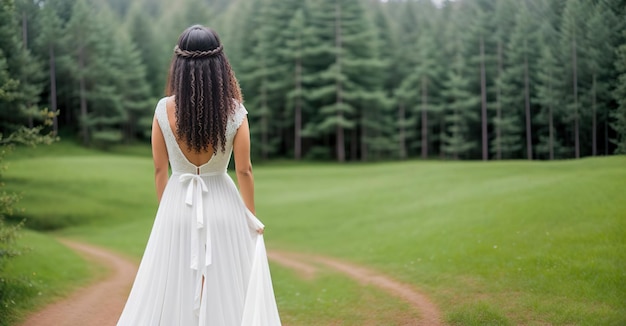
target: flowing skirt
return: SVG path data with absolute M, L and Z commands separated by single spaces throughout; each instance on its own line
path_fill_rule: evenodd
M 133 287 L 117 326 L 176 326 L 206 325 L 215 326 L 269 326 L 280 325 L 263 238 L 254 231 L 262 224 L 245 206 L 231 178 L 225 173 L 211 175 L 171 175 L 161 200 L 150 236 Z

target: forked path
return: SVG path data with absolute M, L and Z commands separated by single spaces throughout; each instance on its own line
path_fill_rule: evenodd
M 87 244 L 64 239 L 60 241 L 87 258 L 107 267 L 110 271 L 106 278 L 79 290 L 65 299 L 47 306 L 32 315 L 21 326 L 73 326 L 96 325 L 102 326 L 115 325 L 123 307 L 137 270 L 137 265 L 133 262 L 107 250 Z M 374 271 L 365 267 L 335 259 L 318 255 L 310 255 L 281 251 L 269 251 L 268 256 L 271 261 L 285 267 L 294 270 L 307 280 L 313 278 L 320 265 L 326 268 L 345 275 L 361 284 L 367 284 L 377 287 L 392 296 L 402 299 L 419 312 L 419 320 L 406 323 L 412 325 L 421 325 L 436 326 L 441 325 L 440 313 L 437 307 L 424 295 L 415 289 L 412 285 L 395 280 L 388 276 Z
M 437 306 L 425 295 L 421 293 L 412 285 L 398 281 L 386 275 L 365 267 L 332 258 L 319 255 L 313 255 L 298 253 L 279 251 L 270 251 L 268 254 L 269 259 L 278 264 L 297 271 L 304 279 L 309 279 L 314 277 L 316 270 L 315 266 L 311 262 L 316 263 L 334 271 L 342 274 L 364 285 L 371 285 L 376 287 L 390 295 L 398 298 L 406 302 L 419 313 L 419 320 L 415 321 L 411 320 L 404 321 L 400 320 L 396 321 L 404 325 L 420 325 L 435 326 L 442 325 L 441 319 L 441 315 Z

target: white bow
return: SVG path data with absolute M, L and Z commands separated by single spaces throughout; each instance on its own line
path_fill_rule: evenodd
M 206 229 L 206 241 L 203 247 L 199 242 L 199 233 L 205 226 L 203 210 L 203 202 L 202 197 L 204 193 L 208 192 L 208 187 L 200 175 L 188 173 L 180 175 L 179 180 L 182 182 L 189 182 L 187 190 L 185 203 L 192 207 L 195 203 L 196 218 L 194 223 L 192 223 L 191 238 L 191 254 L 190 267 L 195 270 L 199 270 L 199 251 L 203 249 L 205 250 L 205 266 L 208 266 L 212 263 L 211 256 L 210 226 L 207 222 Z

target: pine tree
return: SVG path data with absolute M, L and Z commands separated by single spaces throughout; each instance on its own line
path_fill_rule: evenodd
M 35 124 L 34 119 L 38 115 L 40 110 L 37 106 L 42 88 L 42 83 L 43 77 L 40 62 L 35 60 L 35 64 L 30 64 L 24 67 L 20 85 L 24 95 L 25 103 L 20 109 L 26 114 L 29 128 L 33 128 Z M 34 31 L 36 27 L 36 20 L 40 10 L 38 5 L 34 2 L 30 0 L 15 0 L 15 6 L 16 20 L 21 22 L 21 44 L 29 60 L 36 59 L 32 55 L 32 47 L 34 35 Z
M 342 36 L 341 25 L 341 6 L 339 2 L 320 0 L 313 0 L 308 3 L 309 20 L 315 44 L 315 49 L 307 49 L 306 70 L 314 72 L 307 79 L 305 88 L 308 94 L 308 99 L 311 107 L 318 108 L 314 120 L 308 122 L 305 126 L 304 134 L 309 137 L 324 138 L 324 147 L 329 146 L 335 150 L 335 158 L 341 162 L 345 161 L 345 145 L 344 132 L 345 128 L 353 128 L 355 123 L 344 117 L 354 111 L 352 107 L 344 103 L 342 95 L 342 88 L 345 77 L 341 73 Z M 334 146 L 329 143 L 334 136 Z M 311 153 L 316 153 L 320 148 Z
M 134 136 L 138 124 L 142 114 L 137 112 L 145 111 L 147 106 L 145 101 L 149 99 L 143 69 L 136 51 L 129 38 L 115 36 L 117 31 L 112 27 L 120 25 L 115 16 L 105 6 L 97 11 L 83 0 L 78 0 L 74 5 L 71 18 L 67 25 L 67 34 L 72 40 L 74 63 L 68 67 L 79 87 L 78 92 L 80 107 L 80 116 L 81 136 L 85 145 L 95 145 L 105 147 Z M 126 126 L 126 136 L 122 130 Z
M 66 28 L 68 37 L 73 41 L 71 45 L 75 49 L 71 55 L 75 60 L 75 64 L 69 67 L 72 74 L 78 81 L 79 88 L 78 93 L 80 105 L 80 111 L 78 120 L 80 125 L 80 135 L 82 138 L 82 143 L 86 145 L 90 144 L 91 138 L 91 134 L 88 123 L 88 88 L 89 66 L 91 57 L 94 57 L 95 43 L 91 35 L 93 28 L 91 22 L 94 17 L 89 8 L 85 0 L 77 0 L 72 8 L 72 14 Z
M 13 0 L 1 0 L 0 5 L 0 68 L 5 72 L 0 72 L 5 77 L 0 77 L 0 90 L 2 90 L 2 98 L 0 102 L 0 132 L 11 132 L 25 123 L 33 126 L 33 120 L 40 108 L 36 107 L 41 90 L 41 68 L 39 63 L 25 46 L 20 31 L 16 22 L 16 8 Z
M 404 75 L 408 69 L 396 58 L 401 55 L 399 36 L 399 30 L 390 17 L 389 8 L 392 4 L 387 2 L 371 1 L 368 7 L 377 35 L 375 37 L 378 41 L 379 64 L 382 72 L 380 79 L 384 100 L 380 107 L 379 113 L 372 129 L 376 129 L 375 137 L 371 138 L 372 149 L 376 152 L 375 159 L 394 157 L 406 158 L 405 136 L 398 132 L 412 126 L 413 124 L 405 125 L 399 128 L 399 124 L 403 123 L 399 115 L 397 99 L 394 93 L 401 83 Z
M 302 137 L 303 115 L 305 108 L 305 95 L 303 91 L 303 81 L 305 72 L 303 70 L 303 60 L 305 56 L 304 49 L 306 44 L 311 42 L 311 34 L 310 29 L 306 27 L 305 15 L 303 9 L 298 9 L 290 21 L 287 30 L 285 47 L 281 52 L 293 68 L 292 78 L 288 78 L 292 85 L 291 89 L 287 92 L 287 108 L 293 108 L 293 154 L 295 160 L 300 160 L 303 155 Z
M 488 147 L 489 143 L 489 127 L 488 123 L 489 119 L 487 109 L 489 104 L 488 93 L 488 88 L 492 88 L 493 78 L 488 72 L 489 66 L 489 62 L 492 61 L 490 53 L 492 53 L 493 43 L 491 30 L 493 30 L 493 17 L 492 13 L 494 10 L 492 1 L 483 1 L 475 0 L 473 8 L 471 12 L 474 16 L 471 33 L 470 32 L 469 39 L 474 41 L 468 45 L 468 49 L 476 48 L 478 51 L 475 55 L 474 60 L 470 61 L 472 65 L 475 63 L 479 70 L 476 76 L 480 76 L 480 107 L 481 117 L 480 121 L 481 145 L 481 156 L 484 161 L 488 160 L 489 155 L 489 151 Z
M 371 28 L 372 24 L 366 17 L 361 3 L 353 1 L 341 1 L 317 0 L 310 3 L 310 22 L 317 47 L 307 50 L 307 70 L 313 72 L 306 84 L 311 107 L 318 107 L 317 119 L 306 126 L 305 131 L 308 135 L 334 140 L 335 158 L 340 162 L 346 161 L 346 144 L 350 145 L 351 158 L 355 160 L 360 147 L 361 157 L 366 157 L 371 117 L 375 116 L 375 112 L 381 108 L 382 94 L 377 84 L 379 80 L 376 46 L 371 41 L 374 36 Z M 365 103 L 369 101 L 370 104 L 366 111 Z M 351 132 L 346 136 L 346 131 Z
M 128 142 L 140 138 L 148 139 L 149 137 L 152 123 L 153 109 L 157 99 L 150 95 L 150 86 L 146 79 L 145 69 L 141 59 L 141 55 L 132 41 L 122 30 L 118 30 L 113 54 L 110 59 L 110 66 L 115 72 L 113 81 L 115 86 L 116 92 L 114 97 L 115 101 L 114 105 L 120 108 L 122 115 L 125 119 L 117 128 L 123 127 L 124 132 L 124 139 Z
M 514 26 L 515 6 L 513 1 L 507 0 L 505 1 L 497 1 L 494 16 L 494 23 L 496 30 L 495 36 L 496 48 L 496 59 L 497 69 L 495 85 L 496 90 L 495 99 L 495 106 L 496 114 L 493 119 L 494 135 L 490 146 L 492 155 L 498 160 L 502 159 L 502 153 L 503 147 L 502 140 L 501 125 L 509 122 L 502 119 L 502 80 L 507 63 L 506 47 Z
M 176 7 L 177 9 L 172 16 L 170 23 L 172 29 L 170 39 L 175 41 L 183 30 L 195 24 L 208 25 L 213 15 L 206 1 L 202 0 L 183 0 L 185 1 L 180 1 L 179 6 Z M 172 5 L 167 4 L 165 8 L 166 8 Z
M 462 75 L 458 68 L 449 73 L 448 79 L 445 84 L 445 90 L 443 94 L 447 101 L 444 105 L 446 110 L 445 121 L 446 128 L 443 138 L 443 151 L 445 155 L 453 159 L 467 158 L 469 153 L 476 147 L 476 142 L 471 137 L 469 130 L 469 123 L 477 121 L 478 117 L 474 110 L 479 103 L 480 99 L 472 94 L 467 90 L 469 83 L 468 79 Z M 454 65 L 460 67 L 464 65 L 464 60 L 458 56 Z
M 0 114 L 2 114 L 2 123 L 0 126 L 0 132 L 10 131 L 11 125 L 6 123 L 9 117 L 4 115 L 8 112 L 15 112 L 11 109 L 13 104 L 19 96 L 19 80 L 12 75 L 13 71 L 9 71 L 9 61 L 5 53 L 11 53 L 16 49 L 20 48 L 12 25 L 14 12 L 14 3 L 10 0 L 2 0 L 0 3 Z
M 540 126 L 539 141 L 535 151 L 542 157 L 552 160 L 563 155 L 564 149 L 556 129 L 562 106 L 562 101 L 558 95 L 560 90 L 563 89 L 563 82 L 560 77 L 562 74 L 562 67 L 559 63 L 554 53 L 554 50 L 550 42 L 555 38 L 547 38 L 542 42 L 543 46 L 538 63 L 539 70 L 538 75 L 538 83 L 535 101 L 540 104 L 541 109 L 536 118 L 537 122 Z M 548 30 L 544 29 L 543 35 L 549 35 L 551 28 L 548 27 Z
M 445 49 L 451 61 L 446 78 L 443 83 L 442 100 L 442 107 L 444 114 L 442 133 L 442 152 L 445 156 L 453 159 L 470 158 L 471 153 L 477 146 L 477 139 L 473 138 L 470 129 L 471 124 L 480 121 L 478 108 L 481 100 L 480 96 L 471 91 L 471 80 L 467 77 L 468 65 L 466 60 L 464 44 L 461 32 L 464 25 L 461 7 L 450 7 L 449 18 L 456 24 L 450 24 L 445 34 L 449 41 Z
M 509 66 L 504 72 L 501 80 L 502 86 L 502 102 L 504 110 L 502 119 L 498 122 L 501 132 L 500 143 L 508 142 L 503 148 L 503 157 L 515 157 L 522 146 L 515 141 L 519 138 L 520 131 L 517 124 L 519 120 L 525 121 L 525 137 L 526 159 L 533 159 L 532 113 L 531 101 L 534 95 L 534 74 L 538 50 L 537 43 L 536 29 L 532 23 L 532 17 L 526 5 L 521 4 L 517 11 L 516 22 L 507 50 L 507 56 L 509 60 Z M 520 114 L 524 119 L 519 119 Z
M 125 17 L 130 7 L 133 3 L 135 3 L 136 4 L 140 2 L 132 2 L 127 0 L 106 0 L 106 1 L 111 9 L 120 17 Z
M 90 40 L 94 40 L 88 54 L 86 64 L 89 70 L 84 79 L 86 86 L 86 99 L 89 111 L 84 122 L 87 126 L 90 137 L 90 144 L 105 148 L 113 144 L 121 142 L 124 138 L 121 126 L 129 118 L 120 99 L 122 93 L 117 84 L 121 79 L 123 72 L 119 69 L 120 61 L 127 59 L 120 57 L 119 49 L 115 41 L 115 30 L 111 27 L 118 25 L 113 14 L 103 9 L 96 11 L 92 8 L 94 16 L 91 21 L 91 29 L 86 37 Z
M 58 111 L 57 78 L 57 61 L 59 56 L 64 56 L 59 51 L 62 46 L 64 41 L 62 25 L 61 21 L 54 10 L 48 6 L 42 9 L 40 17 L 40 31 L 36 41 L 40 53 L 44 59 L 48 62 L 49 80 L 50 111 L 54 114 L 53 121 L 53 132 L 57 135 L 59 126 L 57 113 Z
M 564 68 L 559 56 L 558 47 L 559 34 L 557 28 L 559 17 L 558 13 L 549 1 L 545 1 L 537 4 L 536 8 L 531 13 L 535 15 L 542 15 L 543 19 L 540 29 L 539 46 L 540 50 L 537 65 L 537 84 L 534 101 L 539 104 L 539 111 L 534 120 L 538 133 L 538 142 L 535 148 L 538 157 L 551 160 L 567 156 L 567 148 L 563 143 L 563 136 L 562 131 L 564 108 L 563 94 L 566 82 L 563 80 Z
M 617 87 L 614 92 L 614 97 L 619 105 L 618 109 L 612 114 L 614 121 L 611 126 L 617 131 L 617 137 L 611 141 L 617 146 L 615 153 L 618 154 L 626 154 L 626 42 L 619 47 L 618 54 L 618 58 L 616 61 L 616 67 L 620 73 Z M 626 40 L 626 32 L 623 32 L 624 37 Z
M 270 129 L 274 131 L 270 137 L 275 139 L 272 149 L 277 153 L 283 153 L 289 155 L 293 151 L 294 157 L 298 146 L 300 153 L 298 157 L 302 157 L 302 111 L 305 107 L 302 89 L 303 79 L 307 73 L 303 68 L 303 61 L 306 56 L 305 50 L 312 41 L 312 32 L 306 25 L 307 20 L 304 3 L 299 0 L 271 0 L 265 10 L 263 28 L 268 37 L 266 42 L 271 48 L 270 56 L 267 61 L 269 74 L 268 83 L 268 98 L 271 103 L 271 123 Z M 296 121 L 296 115 L 300 113 L 299 122 Z M 293 106 L 297 104 L 299 108 L 294 110 Z
M 149 16 L 146 12 L 144 7 L 139 5 L 141 3 L 137 2 L 129 9 L 126 28 L 141 56 L 141 61 L 145 67 L 146 80 L 150 83 L 150 95 L 156 97 L 163 95 L 165 86 L 168 66 L 168 62 L 172 55 L 173 43 L 168 42 L 158 33 L 159 29 L 154 29 L 154 17 Z
M 392 61 L 394 63 L 389 87 L 393 87 L 393 103 L 396 107 L 397 113 L 397 120 L 396 124 L 397 132 L 398 155 L 400 159 L 404 159 L 412 155 L 412 151 L 411 146 L 417 138 L 417 132 L 415 127 L 418 121 L 411 104 L 416 100 L 415 95 L 410 83 L 405 81 L 412 69 L 416 64 L 414 52 L 418 40 L 420 28 L 423 24 L 419 16 L 415 1 L 405 1 L 407 2 L 387 3 L 389 10 L 397 19 L 393 30 L 395 30 L 394 34 L 398 34 L 397 39 L 398 46 L 391 48 L 396 50 L 389 54 Z
M 562 18 L 561 33 L 561 55 L 568 68 L 564 77 L 568 82 L 567 87 L 569 90 L 566 103 L 568 120 L 573 123 L 574 145 L 574 156 L 577 158 L 581 157 L 580 132 L 580 122 L 582 113 L 581 100 L 581 80 L 584 80 L 582 63 L 584 62 L 583 58 L 584 40 L 584 22 L 588 20 L 589 4 L 580 0 L 571 0 L 566 3 Z
M 591 155 L 595 157 L 598 153 L 598 134 L 599 118 L 605 120 L 605 138 L 608 131 L 607 124 L 610 96 L 610 82 L 615 78 L 612 76 L 614 57 L 614 47 L 612 43 L 616 38 L 615 36 L 616 32 L 615 27 L 619 26 L 618 20 L 608 6 L 604 2 L 600 2 L 595 5 L 594 11 L 587 24 L 586 34 L 587 54 L 585 65 L 589 71 L 591 81 L 586 83 L 590 86 L 587 86 L 586 106 L 590 107 L 591 123 Z
M 16 143 L 31 145 L 39 143 L 52 141 L 53 137 L 39 135 L 44 127 L 25 128 L 24 124 L 29 123 L 34 124 L 33 120 L 28 121 L 24 119 L 25 108 L 35 108 L 41 87 L 37 84 L 40 67 L 25 46 L 29 38 L 25 37 L 19 38 L 20 32 L 16 23 L 16 8 L 13 0 L 0 0 L 0 273 L 4 271 L 9 259 L 19 255 L 21 250 L 15 246 L 15 241 L 19 236 L 18 232 L 23 224 L 6 224 L 5 219 L 15 210 L 15 204 L 19 199 L 19 195 L 5 191 L 2 172 L 6 168 L 2 164 L 8 147 Z M 13 288 L 3 279 L 0 294 L 0 302 L 13 302 L 14 294 L 20 290 Z M 5 322 L 5 316 L 11 316 L 12 308 L 8 305 L 3 304 L 0 308 L 0 314 Z
M 420 124 L 419 128 L 420 132 L 420 136 L 413 147 L 421 148 L 420 156 L 423 160 L 429 157 L 429 144 L 433 141 L 429 138 L 432 128 L 429 123 L 429 115 L 436 111 L 436 105 L 437 87 L 441 80 L 440 72 L 438 68 L 440 67 L 437 57 L 439 56 L 436 40 L 436 29 L 434 23 L 436 16 L 436 9 L 432 4 L 429 3 L 418 6 L 428 19 L 422 25 L 423 30 L 420 34 L 417 42 L 413 51 L 416 63 L 410 75 L 405 78 L 399 88 L 398 93 L 403 95 L 404 100 L 414 104 L 411 105 L 415 117 L 419 117 Z
M 272 89 L 272 80 L 276 72 L 272 68 L 276 63 L 279 49 L 274 41 L 278 28 L 275 28 L 275 20 L 270 19 L 272 7 L 268 0 L 256 0 L 254 3 L 258 9 L 255 17 L 251 17 L 257 25 L 249 41 L 251 52 L 248 58 L 242 62 L 245 74 L 242 80 L 242 86 L 248 100 L 252 142 L 256 144 L 253 150 L 253 155 L 258 156 L 265 160 L 277 150 L 279 137 L 272 137 L 276 119 L 272 119 L 273 116 L 279 117 L 276 106 L 281 104 L 271 101 L 275 98 Z
M 361 4 L 348 1 L 345 12 L 347 18 L 353 21 L 346 21 L 344 42 L 347 51 L 343 64 L 343 70 L 348 78 L 344 92 L 345 99 L 357 110 L 354 119 L 357 123 L 357 128 L 352 129 L 350 145 L 350 160 L 368 161 L 372 157 L 379 157 L 381 152 L 385 152 L 390 144 L 387 133 L 391 122 L 388 118 L 388 101 L 383 90 L 384 72 L 380 58 L 378 40 L 373 23 L 365 13 L 365 8 Z

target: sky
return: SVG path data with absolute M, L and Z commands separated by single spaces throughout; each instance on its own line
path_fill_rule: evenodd
M 440 7 L 444 0 L 429 0 L 432 2 L 437 6 Z M 382 0 L 381 1 L 385 2 L 388 0 Z
M 439 7 L 440 7 L 443 1 L 444 0 L 431 0 L 431 2 L 432 2 Z

